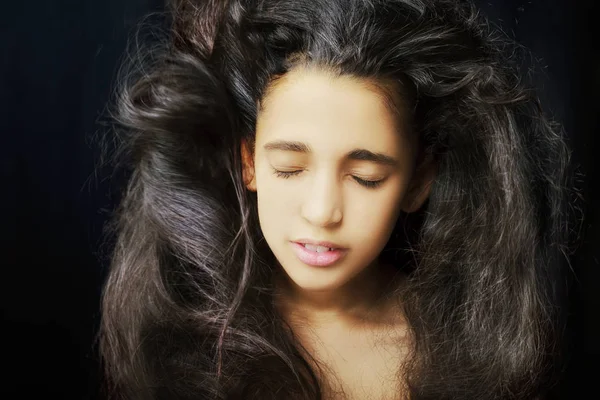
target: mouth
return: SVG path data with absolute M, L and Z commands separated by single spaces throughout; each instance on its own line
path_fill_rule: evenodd
M 337 250 L 344 250 L 346 249 L 342 246 L 333 242 L 325 241 L 318 241 L 310 239 L 301 239 L 293 241 L 293 242 L 301 245 L 311 251 L 319 252 L 323 252 Z
M 336 250 L 337 248 L 330 247 L 305 243 L 306 244 L 298 243 L 299 244 L 303 246 L 309 251 L 320 253 Z
M 310 266 L 316 266 L 323 267 L 332 265 L 338 261 L 347 253 L 346 249 L 336 244 L 329 242 L 318 242 L 321 244 L 309 243 L 304 243 L 301 241 L 292 241 L 292 246 L 299 260 Z

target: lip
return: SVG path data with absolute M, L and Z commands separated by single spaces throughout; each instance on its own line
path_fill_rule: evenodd
M 304 245 L 300 242 L 291 242 L 294 251 L 298 259 L 307 265 L 319 267 L 326 267 L 334 264 L 340 260 L 347 253 L 347 249 L 337 248 L 319 253 L 306 249 Z M 332 243 L 325 242 L 316 242 L 319 243 L 326 243 L 328 248 Z M 308 243 L 312 245 L 316 243 Z
M 336 250 L 344 250 L 346 249 L 342 246 L 332 242 L 324 241 L 317 241 L 310 239 L 300 239 L 292 241 L 295 243 L 304 244 L 309 244 L 321 246 L 335 249 Z

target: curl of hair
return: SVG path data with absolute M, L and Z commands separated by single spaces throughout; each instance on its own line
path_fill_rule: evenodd
M 243 139 L 252 142 L 258 102 L 274 79 L 301 65 L 320 67 L 336 74 L 399 83 L 410 104 L 425 152 L 434 156 L 439 170 L 428 201 L 417 214 L 402 216 L 383 254 L 409 272 L 409 281 L 400 294 L 415 345 L 403 372 L 397 371 L 411 399 L 524 399 L 542 395 L 551 383 L 559 358 L 564 325 L 565 259 L 569 246 L 572 178 L 570 152 L 561 128 L 545 117 L 535 93 L 525 83 L 516 63 L 518 47 L 497 33 L 469 2 L 435 0 L 228 0 L 172 0 L 170 27 L 164 43 L 144 48 L 120 81 L 115 116 L 121 135 L 117 155 L 129 169 L 130 177 L 109 232 L 117 238 L 103 295 L 100 343 L 110 388 L 116 398 L 137 399 L 320 399 L 323 390 L 311 363 L 273 304 L 271 277 L 274 260 L 259 227 L 255 194 L 247 191 L 242 182 L 240 146 Z

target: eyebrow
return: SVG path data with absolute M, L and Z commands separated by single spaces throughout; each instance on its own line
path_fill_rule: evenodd
M 382 153 L 373 152 L 369 150 L 356 148 L 346 154 L 345 158 L 352 160 L 367 161 L 387 166 L 398 166 L 398 161 L 394 158 Z M 268 151 L 274 150 L 298 152 L 301 153 L 310 153 L 311 150 L 310 146 L 302 142 L 294 141 L 276 140 L 265 144 L 263 148 Z

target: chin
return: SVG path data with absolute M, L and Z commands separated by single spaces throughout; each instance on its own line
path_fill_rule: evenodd
M 284 268 L 285 272 L 290 280 L 300 289 L 313 292 L 325 292 L 335 290 L 341 287 L 345 281 L 342 276 L 339 275 L 339 271 L 334 271 L 306 266 L 300 270 L 295 268 L 291 270 Z

